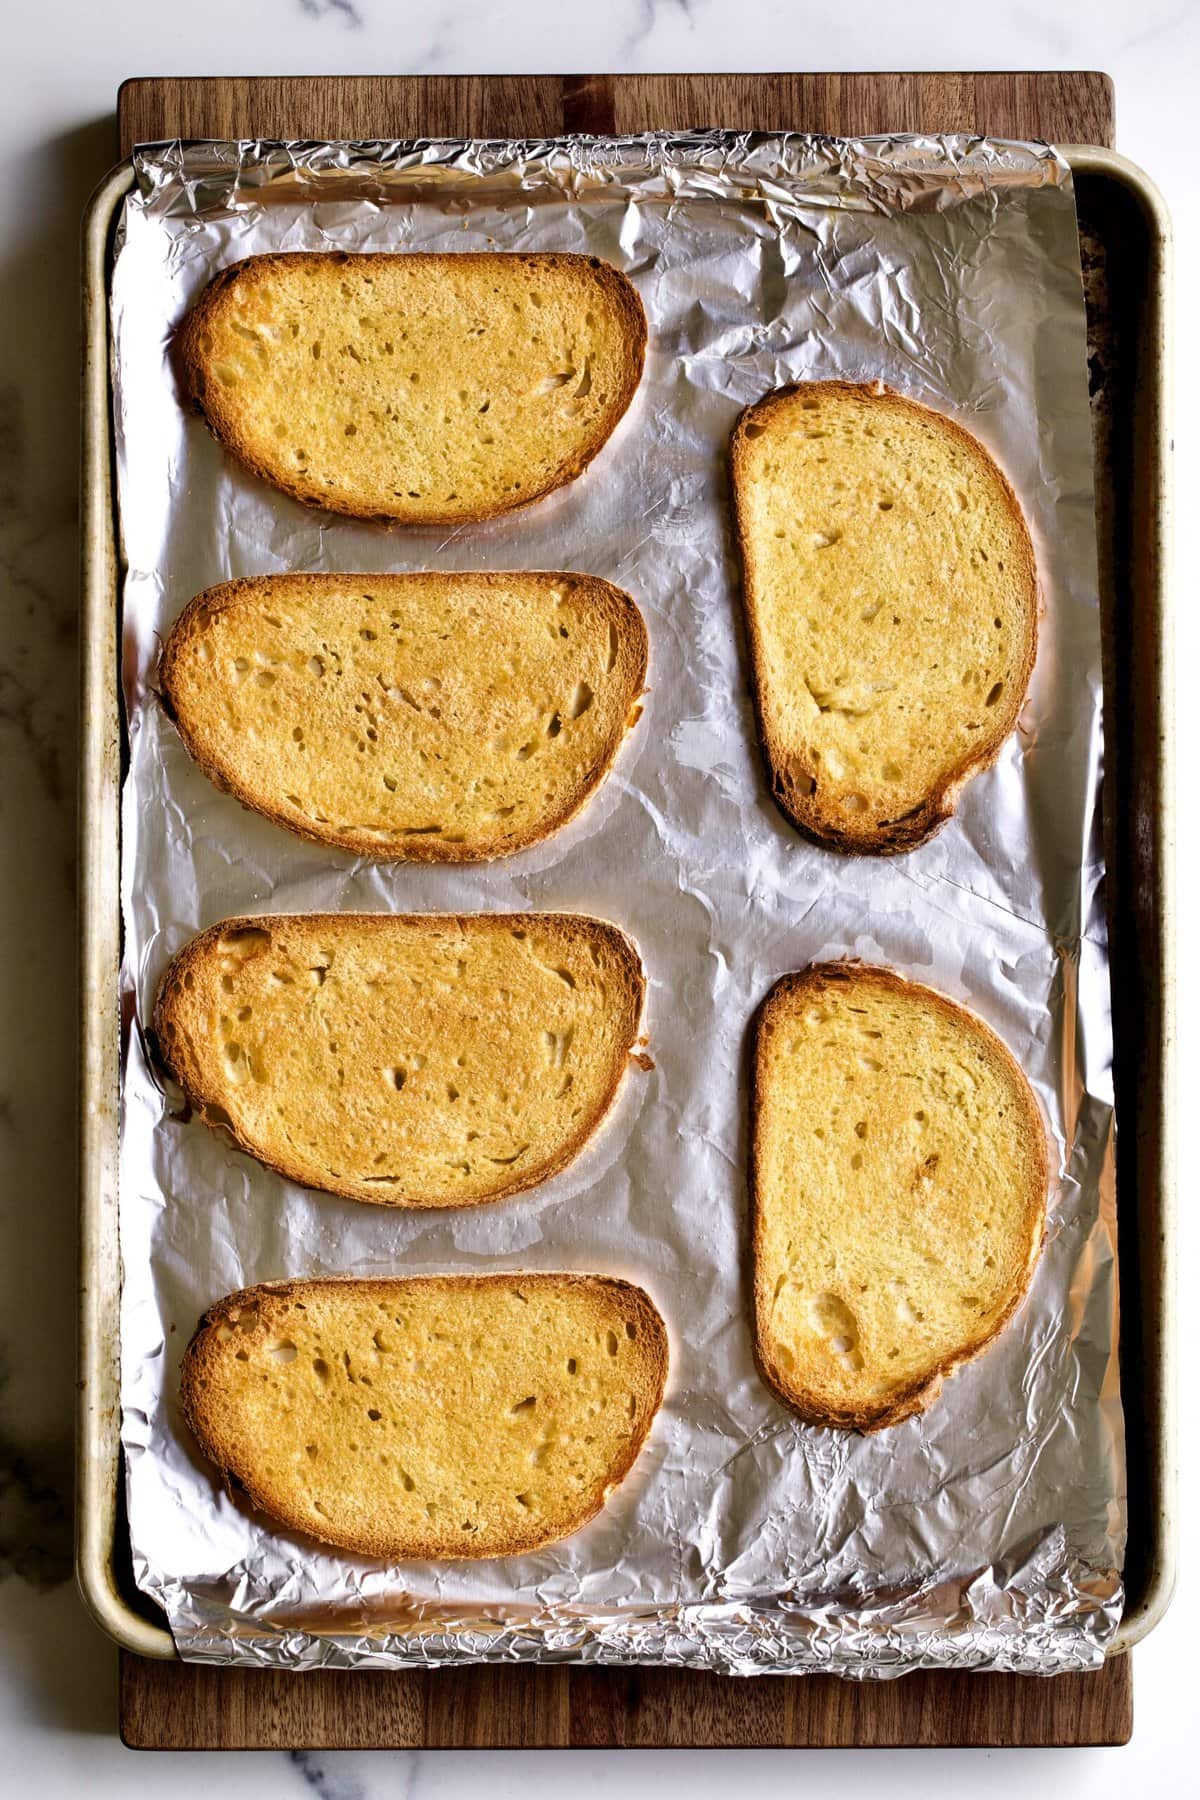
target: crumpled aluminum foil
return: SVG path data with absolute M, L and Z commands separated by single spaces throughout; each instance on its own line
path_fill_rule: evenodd
M 873 1677 L 931 1665 L 1050 1672 L 1096 1665 L 1119 1619 L 1125 1516 L 1122 1418 L 1117 1373 L 1111 1038 L 1099 820 L 1101 674 L 1083 305 L 1070 169 L 1051 149 L 967 139 L 828 140 L 707 133 L 672 137 L 360 145 L 174 144 L 138 153 L 111 289 L 130 761 L 123 802 L 125 1068 L 121 1173 L 123 1429 L 136 1579 L 164 1608 L 184 1656 L 302 1668 L 498 1658 L 678 1663 L 740 1672 L 818 1670 Z M 632 931 L 648 968 L 652 1073 L 630 1069 L 615 1114 L 576 1164 L 532 1193 L 491 1207 L 412 1216 L 295 1189 L 178 1112 L 149 1067 L 142 1032 L 164 963 L 193 932 L 232 912 L 301 909 L 484 910 L 531 907 L 594 911 Z M 543 846 L 487 868 L 377 867 L 298 841 L 219 795 L 187 757 L 152 693 L 159 638 L 194 591 L 231 576 L 285 569 L 366 570 L 541 566 L 596 572 L 630 589 L 651 625 L 653 692 L 609 782 L 580 818 Z M 613 1270 L 646 1284 L 668 1318 L 674 1355 L 667 1399 L 639 1464 L 594 1525 L 544 1553 L 496 1562 L 378 1567 L 275 1531 L 223 1492 L 183 1427 L 176 1392 L 180 1354 L 203 1308 L 225 1291 L 272 1277 L 532 1267 Z M 964 420 L 998 455 L 1024 502 L 1038 545 L 1045 604 L 1039 660 L 1019 730 L 935 842 L 896 860 L 845 859 L 804 844 L 770 802 L 756 746 L 727 507 L 724 449 L 739 409 L 778 383 L 827 376 L 884 380 Z M 888 962 L 968 1003 L 1005 1037 L 1033 1081 L 1050 1130 L 1055 1173 L 1048 1240 L 1029 1301 L 989 1353 L 953 1378 L 926 1416 L 870 1438 L 804 1428 L 775 1401 L 755 1372 L 748 1324 L 745 1041 L 752 1012 L 779 973 L 842 954 Z M 652 338 L 641 396 L 588 474 L 509 520 L 446 533 L 394 531 L 314 514 L 244 475 L 179 404 L 167 356 L 170 331 L 214 271 L 255 251 L 491 248 L 593 252 L 625 269 L 645 300 Z

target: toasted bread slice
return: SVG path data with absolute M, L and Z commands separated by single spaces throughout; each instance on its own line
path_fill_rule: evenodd
M 649 644 L 642 616 L 626 593 L 595 577 L 552 573 L 422 573 L 383 576 L 279 575 L 227 583 L 194 598 L 167 638 L 160 664 L 160 691 L 190 753 L 219 787 L 299 835 L 373 858 L 431 861 L 472 861 L 509 854 L 547 837 L 580 809 L 600 784 L 640 708 Z
M 905 851 L 927 840 L 952 815 L 964 783 L 994 762 L 1020 711 L 1036 654 L 1038 587 L 1031 537 L 1012 488 L 985 448 L 956 422 L 877 383 L 813 382 L 779 390 L 743 412 L 732 441 L 732 482 L 760 735 L 773 793 L 782 810 L 808 838 L 832 849 L 877 854 Z
M 1028 1289 L 1043 1239 L 1048 1179 L 1046 1136 L 1033 1093 L 1009 1050 L 982 1021 L 940 994 L 877 966 L 821 964 L 778 981 L 759 1012 L 754 1041 L 752 1152 L 755 1342 L 762 1373 L 781 1399 L 808 1423 L 869 1431 L 892 1425 L 928 1408 L 946 1376 L 981 1352 L 998 1334 Z
M 229 1296 L 208 1310 L 185 1354 L 181 1380 L 185 1415 L 205 1454 L 260 1510 L 286 1526 L 346 1550 L 382 1560 L 505 1556 L 530 1551 L 574 1533 L 595 1516 L 633 1465 L 661 1402 L 669 1360 L 664 1322 L 646 1293 L 627 1282 L 593 1275 L 515 1273 L 383 1280 L 317 1280 L 264 1285 Z
M 352 516 L 419 525 L 468 523 L 512 512 L 576 478 L 603 446 L 636 392 L 644 360 L 647 322 L 636 291 L 622 273 L 592 256 L 485 253 L 344 255 L 295 253 L 251 257 L 224 270 L 209 284 L 180 328 L 177 347 L 186 387 L 218 441 L 255 474 L 305 503 Z
M 549 913 L 489 915 L 271 915 L 227 920 L 195 937 L 170 964 L 159 990 L 153 1028 L 164 1063 L 208 1122 L 226 1128 L 240 1147 L 296 1183 L 358 1200 L 414 1208 L 473 1204 L 517 1193 L 559 1171 L 579 1152 L 612 1103 L 637 1036 L 645 986 L 637 949 L 617 927 L 587 916 Z

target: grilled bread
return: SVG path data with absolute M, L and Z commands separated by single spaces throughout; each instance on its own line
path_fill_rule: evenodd
M 489 915 L 271 915 L 227 920 L 195 937 L 170 964 L 160 988 L 152 1026 L 162 1059 L 202 1117 L 227 1129 L 239 1147 L 296 1183 L 359 1200 L 412 1208 L 476 1204 L 525 1190 L 566 1166 L 594 1131 L 614 1098 L 638 1033 L 645 984 L 637 949 L 616 926 L 585 916 L 549 913 Z
M 1038 586 L 1030 534 L 1012 488 L 985 448 L 956 422 L 877 383 L 814 382 L 778 390 L 743 413 L 732 440 L 732 482 L 760 735 L 773 793 L 782 810 L 807 838 L 832 849 L 878 854 L 906 851 L 927 840 L 951 816 L 965 782 L 993 763 L 1018 717 L 1036 657 Z
M 663 1396 L 669 1345 L 661 1317 L 644 1291 L 624 1281 L 588 1275 L 522 1273 L 381 1280 L 300 1281 L 259 1286 L 224 1298 L 206 1313 L 184 1357 L 181 1388 L 186 1417 L 206 1456 L 262 1511 L 285 1526 L 352 1552 L 379 1559 L 493 1557 L 531 1551 L 575 1532 L 596 1514 L 635 1462 Z
M 199 595 L 186 607 L 167 639 L 160 662 L 160 691 L 189 751 L 213 781 L 248 806 L 305 837 L 372 858 L 469 862 L 509 854 L 547 837 L 582 807 L 608 771 L 626 731 L 639 715 L 647 665 L 648 635 L 640 613 L 626 593 L 595 577 L 550 573 L 425 573 L 381 576 L 280 575 L 230 582 Z
M 185 385 L 218 441 L 255 474 L 305 503 L 351 516 L 418 525 L 458 525 L 508 513 L 575 479 L 603 446 L 635 394 L 644 361 L 647 322 L 637 293 L 623 274 L 592 256 L 499 254 L 294 254 L 254 256 L 225 269 L 209 284 L 180 328 L 177 346 Z
M 946 1377 L 995 1339 L 1026 1293 L 1043 1241 L 1048 1175 L 1045 1132 L 1031 1089 L 1010 1052 L 982 1022 L 944 996 L 879 967 L 826 963 L 781 979 L 758 1015 L 754 1046 L 752 1153 L 755 1337 L 760 1368 L 777 1395 L 809 1424 L 872 1431 L 926 1410 Z

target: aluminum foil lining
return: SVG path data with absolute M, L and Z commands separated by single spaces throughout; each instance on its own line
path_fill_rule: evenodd
M 1118 1389 L 1110 1003 L 1102 899 L 1100 645 L 1084 317 L 1071 172 L 1052 149 L 963 138 L 865 140 L 698 134 L 543 142 L 168 145 L 141 152 L 120 228 L 112 291 L 129 763 L 123 798 L 122 1396 L 130 1529 L 138 1583 L 164 1607 L 183 1656 L 300 1668 L 493 1659 L 660 1662 L 741 1672 L 818 1670 L 873 1677 L 931 1665 L 1050 1672 L 1098 1664 L 1119 1618 L 1125 1520 L 1122 1415 Z M 193 932 L 231 913 L 311 908 L 419 911 L 561 908 L 599 913 L 633 933 L 648 969 L 651 1072 L 630 1068 L 616 1112 L 577 1163 L 530 1194 L 494 1206 L 405 1216 L 299 1190 L 179 1115 L 149 1065 L 142 1032 L 164 964 Z M 577 820 L 544 845 L 489 867 L 377 867 L 297 840 L 217 792 L 188 758 L 153 693 L 159 640 L 191 594 L 224 578 L 277 570 L 379 571 L 486 566 L 589 570 L 629 589 L 650 623 L 652 693 L 610 780 Z M 591 1527 L 541 1553 L 508 1560 L 380 1567 L 278 1532 L 224 1493 L 182 1425 L 177 1388 L 180 1354 L 201 1312 L 223 1292 L 269 1278 L 502 1268 L 610 1270 L 645 1284 L 667 1317 L 674 1349 L 669 1394 L 638 1466 Z M 892 860 L 846 859 L 804 844 L 771 803 L 756 748 L 727 505 L 725 450 L 738 410 L 781 382 L 829 376 L 883 380 L 965 421 L 1007 468 L 1035 531 L 1045 596 L 1040 655 L 1018 732 L 933 843 Z M 1028 1302 L 987 1355 L 952 1379 L 926 1416 L 869 1438 L 801 1427 L 755 1372 L 748 1322 L 745 1045 L 751 1014 L 777 975 L 838 955 L 887 962 L 974 1007 L 1009 1043 L 1034 1084 L 1053 1144 L 1050 1233 Z M 172 329 L 214 272 L 254 251 L 491 249 L 592 252 L 624 269 L 643 296 L 652 335 L 643 389 L 614 438 L 580 481 L 506 521 L 444 533 L 361 525 L 307 510 L 242 473 L 179 402 L 167 356 Z

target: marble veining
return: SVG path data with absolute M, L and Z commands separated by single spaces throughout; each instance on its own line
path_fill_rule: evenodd
M 345 1767 L 346 1757 L 311 1751 L 289 1752 L 288 1760 L 300 1777 L 308 1791 L 320 1800 L 367 1800 L 368 1788 Z
M 327 18 L 338 18 L 347 26 L 361 29 L 364 21 L 361 9 L 350 0 L 299 0 L 300 8 L 306 17 L 316 20 Z
M 703 9 L 701 0 L 637 0 L 636 15 L 628 36 L 628 42 L 631 48 L 635 48 L 641 39 L 647 36 L 660 24 L 673 25 L 684 23 L 690 31 L 695 29 L 697 14 Z
M 0 657 L 0 722 L 14 729 L 34 764 L 51 807 L 61 810 L 69 798 L 71 778 L 65 772 L 65 754 L 70 752 L 74 729 L 67 689 L 57 670 L 47 672 L 44 659 L 57 653 L 73 671 L 76 635 L 74 583 L 62 584 L 61 552 L 73 555 L 75 507 L 71 499 L 44 511 L 31 507 L 26 478 L 28 451 L 25 410 L 21 387 L 10 379 L 0 386 L 0 583 L 5 595 L 6 633 Z
M 7 948 L 0 1006 L 0 1667 L 8 1668 L 7 1603 L 16 1592 L 49 1600 L 72 1581 L 75 1183 L 73 1141 L 75 1081 L 74 898 L 77 713 L 77 265 L 73 233 L 85 188 L 74 188 L 71 168 L 64 195 L 41 218 L 12 220 L 0 206 L 0 937 Z
M 69 1441 L 59 1441 L 46 1448 L 18 1439 L 0 1426 L 0 1583 L 11 1576 L 42 1592 L 70 1579 L 72 1572 L 73 1536 L 71 1494 L 73 1471 Z M 0 1353 L 0 1403 L 14 1378 L 11 1354 Z

